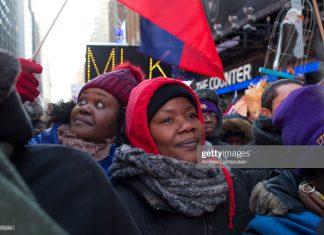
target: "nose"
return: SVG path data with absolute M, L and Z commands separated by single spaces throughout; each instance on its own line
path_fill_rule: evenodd
M 213 121 L 212 120 L 212 119 L 210 115 L 204 115 L 204 121 L 205 123 Z
M 85 105 L 80 106 L 79 112 L 82 114 L 90 114 L 92 111 L 92 109 L 89 104 L 85 104 Z
M 183 118 L 180 122 L 179 124 L 179 128 L 178 129 L 179 133 L 185 132 L 189 132 L 194 131 L 196 127 L 195 126 L 192 120 L 189 120 L 185 118 Z

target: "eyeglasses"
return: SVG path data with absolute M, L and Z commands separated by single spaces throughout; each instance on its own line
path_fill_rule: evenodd
M 203 118 L 208 118 L 206 117 L 211 118 L 217 118 L 216 115 L 216 113 L 212 112 L 203 112 Z

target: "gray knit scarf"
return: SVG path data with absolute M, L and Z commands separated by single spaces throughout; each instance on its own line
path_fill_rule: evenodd
M 227 201 L 228 187 L 222 171 L 217 165 L 205 165 L 192 163 L 178 160 L 160 155 L 148 154 L 140 149 L 134 148 L 128 145 L 123 145 L 116 149 L 114 160 L 109 170 L 112 179 L 121 179 L 138 177 L 154 192 L 167 202 L 173 208 L 179 212 L 189 216 L 199 216 L 207 212 L 212 212 L 219 205 Z

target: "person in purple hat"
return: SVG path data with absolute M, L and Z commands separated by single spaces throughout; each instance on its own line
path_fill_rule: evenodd
M 78 95 L 78 99 L 76 104 L 72 101 L 67 103 L 51 104 L 47 112 L 49 118 L 48 122 L 52 125 L 50 129 L 46 130 L 30 140 L 28 144 L 61 144 L 67 146 L 73 147 L 89 153 L 102 167 L 107 174 L 116 147 L 126 140 L 123 138 L 124 128 L 125 110 L 127 105 L 131 90 L 136 86 L 145 78 L 140 68 L 129 63 L 125 63 L 118 66 L 112 71 L 99 76 L 85 84 L 81 89 Z
M 200 101 L 204 119 L 204 124 L 206 140 L 213 144 L 214 145 L 225 145 L 227 144 L 221 141 L 220 140 L 220 133 L 222 128 L 223 118 L 223 114 L 219 106 L 219 98 L 217 94 L 213 90 L 206 88 L 202 89 L 195 90 L 195 91 Z
M 320 219 L 324 214 L 324 168 L 317 168 L 315 169 L 297 169 L 293 171 L 286 170 L 281 172 L 281 174 L 267 181 L 260 183 L 254 188 L 250 201 L 250 209 L 258 215 L 249 224 L 246 234 L 272 234 L 271 232 L 278 234 L 315 234 L 320 223 Z M 319 85 L 310 85 L 292 91 L 282 102 L 274 113 L 273 118 L 273 124 L 282 134 L 284 145 L 313 145 L 324 146 L 324 87 Z
M 283 145 L 281 134 L 277 129 L 273 126 L 272 121 L 273 114 L 281 103 L 289 94 L 291 92 L 303 86 L 301 82 L 297 80 L 287 79 L 280 79 L 270 84 L 263 92 L 261 98 L 261 112 L 258 117 L 252 125 L 253 141 L 249 144 L 254 145 Z
M 273 119 L 273 123 L 282 133 L 283 140 L 285 145 L 323 145 L 324 141 L 324 87 L 319 85 L 311 85 L 305 87 L 302 89 L 298 89 L 294 91 L 283 101 L 274 114 Z

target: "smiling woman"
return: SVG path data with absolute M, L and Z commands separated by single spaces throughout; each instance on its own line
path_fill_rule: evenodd
M 245 182 L 238 177 L 232 178 L 229 169 L 220 164 L 206 165 L 197 163 L 198 145 L 205 145 L 203 122 L 203 117 L 198 98 L 192 89 L 180 81 L 167 78 L 155 78 L 149 80 L 145 80 L 132 90 L 129 103 L 126 112 L 126 134 L 130 145 L 124 144 L 117 148 L 114 159 L 109 172 L 118 192 L 135 220 L 142 234 L 207 234 L 233 234 L 241 234 L 251 217 L 248 206 L 249 195 L 248 190 L 254 179 Z
M 153 139 L 160 154 L 173 157 L 180 160 L 184 160 L 192 162 L 197 162 L 197 152 L 198 146 L 204 143 L 203 123 L 198 118 L 198 104 L 193 95 L 188 90 L 181 86 L 173 84 L 168 84 L 159 88 L 152 97 L 148 106 L 148 116 L 149 128 Z
M 196 107 L 190 103 L 188 99 L 181 97 L 175 98 L 169 101 L 158 110 L 151 121 L 149 127 L 152 137 L 161 155 L 172 156 L 177 159 L 193 162 L 197 162 L 197 150 L 202 141 L 203 131 L 202 123 L 198 121 Z M 186 133 L 183 136 L 178 134 L 182 132 Z
M 33 138 L 28 142 L 31 144 L 60 144 L 77 148 L 91 154 L 94 159 L 107 171 L 112 159 L 116 146 L 122 143 L 124 130 L 124 120 L 125 108 L 127 104 L 131 90 L 144 78 L 143 74 L 139 68 L 127 63 L 118 66 L 112 71 L 101 75 L 84 85 L 79 93 L 77 105 L 72 102 L 66 104 L 52 105 L 48 115 L 50 118 L 49 122 L 54 124 L 51 128 Z

